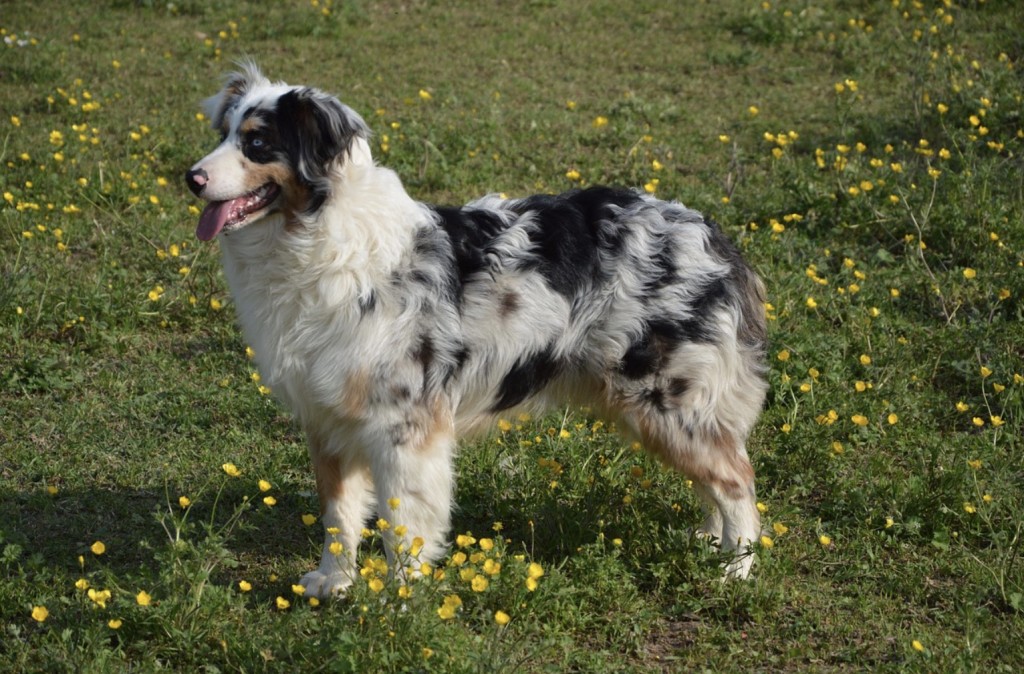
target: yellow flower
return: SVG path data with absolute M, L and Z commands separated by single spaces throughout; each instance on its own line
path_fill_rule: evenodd
M 767 512 L 768 508 L 765 504 L 761 502 L 757 502 L 756 505 L 757 510 L 762 514 Z
M 891 425 L 895 425 L 898 421 L 898 416 L 894 413 L 890 413 L 887 418 L 888 423 Z
M 239 590 L 244 593 L 251 591 L 252 587 L 251 583 L 245 580 L 240 580 L 238 583 Z
M 579 181 L 581 177 L 580 173 L 576 168 L 568 170 L 565 174 L 565 176 L 568 180 L 575 181 Z M 509 422 L 505 422 L 506 424 Z
M 975 269 L 967 267 L 962 271 L 964 278 L 970 280 L 976 278 L 977 273 Z
M 80 578 L 75 582 L 75 587 L 83 592 L 89 588 L 89 582 L 84 578 Z
M 241 471 L 232 463 L 226 463 L 222 465 L 222 469 L 228 476 L 233 477 L 238 477 L 241 475 Z
M 445 597 L 442 605 L 437 611 L 439 616 L 444 620 L 450 619 L 454 617 L 458 608 L 462 607 L 462 600 L 458 595 L 452 594 Z
M 924 647 L 922 643 L 918 640 L 913 640 L 911 645 L 913 649 L 919 652 L 923 652 L 924 651 Z
M 477 540 L 470 535 L 461 534 L 456 537 L 456 543 L 460 548 L 464 548 L 473 545 Z
M 290 606 L 290 602 L 286 599 L 280 596 L 278 596 L 275 601 L 276 607 L 280 610 L 287 610 Z
M 818 540 L 821 545 L 827 547 L 831 545 L 832 541 L 830 537 L 824 534 L 821 534 Z
M 866 426 L 870 423 L 866 416 L 858 414 L 856 414 L 851 417 L 851 421 L 855 424 L 862 427 Z
M 150 606 L 152 600 L 151 596 L 146 591 L 142 590 L 137 594 L 136 599 L 138 605 L 143 606 Z
M 329 544 L 328 549 L 332 555 L 337 556 L 341 554 L 343 550 L 343 546 L 341 542 L 337 541 L 333 541 Z
M 90 549 L 93 554 L 99 556 L 104 554 L 106 550 L 105 544 L 100 541 L 96 541 L 91 545 Z
M 774 543 L 770 537 L 766 535 L 760 535 L 760 543 L 763 548 L 769 549 L 773 547 Z
M 494 617 L 495 621 L 498 625 L 503 626 L 507 625 L 510 621 L 510 616 L 503 611 L 499 610 L 495 612 Z
M 217 311 L 221 310 L 223 307 L 223 303 L 219 299 L 215 298 L 210 298 L 210 306 L 212 310 Z
M 411 597 L 412 593 L 412 588 L 407 585 L 403 585 L 399 587 L 397 592 L 398 596 L 403 599 L 407 599 Z
M 833 441 L 832 446 L 832 450 L 836 455 L 844 453 L 844 448 L 841 442 L 837 441 Z
M 108 627 L 111 629 L 116 630 L 120 628 L 123 624 L 122 620 L 118 619 L 112 619 L 108 621 Z
M 990 416 L 990 420 L 991 424 L 995 427 L 999 427 L 1005 424 L 1000 415 L 994 415 Z
M 309 513 L 301 515 L 301 520 L 305 526 L 310 526 L 315 523 L 317 518 L 313 515 Z
M 271 483 L 266 480 L 262 479 L 258 481 L 258 487 L 261 492 L 269 491 L 272 487 Z
M 980 373 L 983 378 L 989 377 L 994 371 L 985 366 L 980 366 Z
M 866 354 L 862 354 L 859 358 L 860 365 L 866 366 L 871 364 L 872 360 L 870 356 Z
M 432 95 L 427 90 L 421 89 L 418 91 L 419 98 L 425 101 L 428 101 L 432 99 Z
M 973 425 L 977 427 L 981 427 L 984 426 L 984 421 L 982 418 L 978 417 L 973 417 L 972 420 Z
M 603 116 L 597 116 L 592 123 L 593 128 L 602 128 L 608 124 L 608 119 Z
M 486 590 L 489 584 L 489 582 L 484 575 L 476 575 L 471 582 L 471 586 L 474 592 L 482 592 Z
M 773 523 L 773 529 L 777 535 L 782 535 L 788 532 L 788 527 L 780 522 Z
M 816 300 L 812 297 L 808 297 L 806 301 L 806 306 L 809 308 L 813 309 L 817 307 L 817 305 Z
M 101 590 L 89 589 L 87 594 L 91 601 L 92 601 L 101 608 L 106 608 L 106 603 L 111 597 L 111 592 L 108 590 Z
M 378 593 L 384 589 L 384 584 L 382 580 L 378 578 L 373 578 L 368 584 L 369 589 L 375 593 Z
M 44 622 L 49 616 L 48 609 L 44 606 L 34 606 L 31 612 L 31 617 L 35 620 L 40 623 Z
M 780 361 L 785 362 L 789 360 L 791 355 L 788 350 L 784 349 L 777 354 L 777 359 Z
M 729 136 L 725 134 L 722 134 L 718 136 L 718 140 L 723 143 L 727 143 L 731 140 Z
M 965 412 L 971 409 L 969 405 L 962 401 L 958 401 L 955 406 L 958 412 Z
M 529 564 L 527 571 L 528 578 L 538 579 L 544 576 L 544 571 L 542 567 L 539 563 L 533 562 Z
M 976 513 L 976 507 L 970 502 L 963 502 L 963 508 L 966 513 L 971 514 Z

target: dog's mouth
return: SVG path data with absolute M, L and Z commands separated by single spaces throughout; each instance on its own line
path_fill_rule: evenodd
M 276 183 L 268 182 L 255 190 L 230 200 L 210 202 L 201 213 L 196 232 L 196 237 L 203 241 L 209 241 L 216 237 L 221 231 L 234 229 L 264 215 L 263 211 L 269 208 L 280 194 L 281 189 Z

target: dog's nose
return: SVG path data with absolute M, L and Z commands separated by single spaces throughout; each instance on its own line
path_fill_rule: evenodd
M 200 169 L 192 169 L 186 172 L 185 180 L 190 190 L 197 196 L 201 194 L 208 181 L 208 174 L 204 169 L 198 168 Z

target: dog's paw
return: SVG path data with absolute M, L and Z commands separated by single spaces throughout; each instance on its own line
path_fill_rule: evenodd
M 746 551 L 736 555 L 731 561 L 723 565 L 724 571 L 722 581 L 734 580 L 746 580 L 749 576 L 756 557 L 752 551 Z
M 318 569 L 305 574 L 299 582 L 305 590 L 305 596 L 312 596 L 322 599 L 343 594 L 345 589 L 352 584 L 351 578 L 340 570 L 336 570 L 325 573 Z

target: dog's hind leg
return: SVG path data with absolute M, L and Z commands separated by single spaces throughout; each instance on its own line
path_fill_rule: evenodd
M 750 547 L 760 536 L 760 516 L 756 506 L 754 472 L 744 447 L 731 433 L 718 430 L 712 432 L 671 430 L 665 427 L 669 422 L 665 420 L 655 426 L 647 417 L 640 425 L 641 435 L 645 446 L 670 466 L 686 475 L 694 481 L 694 488 L 701 500 L 707 517 L 699 532 L 717 540 L 723 551 L 733 551 L 735 556 L 725 565 L 725 576 L 742 579 L 748 576 L 754 560 Z
M 332 452 L 314 433 L 310 433 L 310 453 L 315 473 L 321 512 L 321 518 L 325 534 L 319 568 L 304 575 L 300 582 L 308 595 L 322 598 L 339 593 L 352 584 L 357 573 L 355 560 L 363 523 L 369 513 L 373 492 L 368 468 L 350 455 Z

